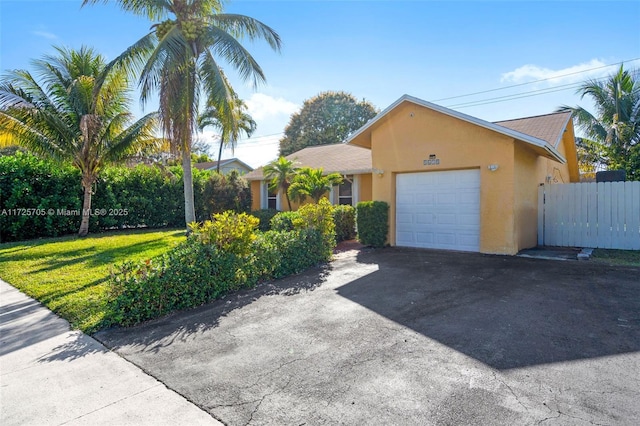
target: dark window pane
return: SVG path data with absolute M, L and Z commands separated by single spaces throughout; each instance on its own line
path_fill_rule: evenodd
M 342 184 L 340 184 L 339 189 L 339 196 L 352 196 L 352 182 L 348 181 L 349 180 L 344 180 Z

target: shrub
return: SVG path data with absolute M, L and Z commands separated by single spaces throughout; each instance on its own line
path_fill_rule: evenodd
M 292 231 L 277 231 L 273 230 L 262 233 L 256 241 L 257 263 L 256 267 L 262 278 L 278 278 L 301 272 L 307 268 L 323 261 L 323 249 L 321 234 L 316 230 L 307 229 Z
M 109 298 L 111 302 L 111 316 L 107 322 L 128 326 L 166 314 L 172 311 L 197 306 L 220 297 L 229 292 L 247 286 L 255 285 L 254 278 L 242 270 L 246 260 L 232 253 L 221 251 L 216 246 L 202 243 L 194 238 L 189 238 L 186 242 L 182 243 L 169 253 L 159 258 L 147 261 L 140 265 L 126 263 L 120 267 L 119 274 L 113 276 L 109 283 L 110 289 Z
M 201 243 L 215 246 L 218 250 L 244 256 L 248 255 L 252 250 L 252 243 L 256 237 L 254 232 L 259 223 L 259 219 L 244 213 L 238 214 L 231 211 L 227 211 L 223 213 L 213 214 L 213 221 L 206 221 L 202 224 L 195 223 L 190 225 L 193 237 Z
M 257 228 L 261 231 L 267 231 L 271 229 L 271 220 L 275 215 L 279 213 L 276 209 L 263 209 L 259 210 L 251 211 L 251 215 L 259 219 L 260 222 Z
M 295 229 L 294 222 L 295 220 L 300 218 L 299 212 L 294 211 L 289 211 L 285 212 L 281 212 L 275 215 L 271 220 L 271 225 L 270 229 L 277 231 L 291 231 Z
M 389 206 L 386 202 L 376 201 L 358 202 L 356 209 L 357 211 L 356 215 L 358 239 L 362 244 L 377 247 L 383 247 L 386 241 L 388 232 Z
M 336 239 L 335 226 L 332 213 L 333 208 L 329 201 L 323 198 L 316 204 L 307 204 L 303 206 L 297 211 L 298 217 L 294 218 L 293 223 L 295 229 L 309 229 L 318 231 L 322 239 L 321 256 L 322 260 L 329 261 L 336 245 Z
M 354 207 L 349 205 L 336 205 L 333 209 L 333 219 L 335 224 L 336 238 L 336 242 L 354 239 L 356 235 L 355 223 L 356 211 Z
M 220 213 L 231 210 L 240 213 L 244 212 L 248 213 L 251 209 L 251 192 L 248 183 L 235 170 L 227 175 L 212 172 L 204 184 L 202 199 L 203 199 L 203 211 L 205 218 L 211 218 L 213 214 Z

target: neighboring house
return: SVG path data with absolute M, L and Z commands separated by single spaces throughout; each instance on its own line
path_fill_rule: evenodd
M 322 168 L 325 174 L 337 172 L 344 176 L 343 183 L 332 190 L 328 197 L 333 204 L 347 204 L 355 206 L 358 201 L 371 200 L 371 174 L 372 170 L 371 163 L 371 150 L 360 147 L 342 144 L 334 144 L 308 147 L 291 154 L 285 158 L 295 162 L 298 167 Z M 281 192 L 277 193 L 271 193 L 268 188 L 268 182 L 264 177 L 262 168 L 259 168 L 243 177 L 251 182 L 253 210 L 269 208 L 280 210 L 287 210 L 287 204 L 284 196 Z M 298 207 L 292 203 L 293 208 Z
M 253 168 L 236 158 L 221 160 L 220 163 L 220 173 L 227 174 L 233 170 L 235 170 L 241 175 L 251 172 Z M 193 166 L 200 170 L 217 170 L 218 161 L 212 161 L 210 162 L 197 163 Z
M 574 131 L 570 113 L 557 113 L 492 123 L 409 96 L 404 95 L 357 131 L 346 142 L 345 148 L 366 149 L 370 156 L 369 163 L 361 151 L 352 151 L 361 155 L 362 165 L 356 172 L 347 167 L 340 171 L 343 162 L 348 164 L 347 151 L 341 151 L 340 145 L 306 148 L 286 158 L 297 158 L 301 166 L 322 167 L 327 171 L 358 176 L 358 196 L 351 201 L 378 200 L 390 204 L 388 243 L 395 246 L 434 248 L 502 254 L 514 254 L 522 249 L 537 246 L 537 224 L 538 186 L 543 184 L 578 182 L 579 178 Z M 260 169 L 246 175 L 252 182 L 254 208 L 267 206 L 284 207 L 280 197 L 268 194 Z M 335 158 L 336 166 L 327 167 L 329 158 Z

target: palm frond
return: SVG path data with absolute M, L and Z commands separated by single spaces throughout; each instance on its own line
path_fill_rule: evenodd
M 248 16 L 236 14 L 217 14 L 210 19 L 214 25 L 228 32 L 234 37 L 240 39 L 247 37 L 250 41 L 261 40 L 265 40 L 272 49 L 279 52 L 282 46 L 282 41 L 280 37 L 274 29 L 254 18 Z

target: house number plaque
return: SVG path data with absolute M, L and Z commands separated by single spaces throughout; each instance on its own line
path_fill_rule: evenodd
M 440 163 L 440 159 L 436 158 L 436 155 L 434 154 L 430 154 L 428 159 L 423 160 L 423 165 L 428 166 L 439 165 Z

